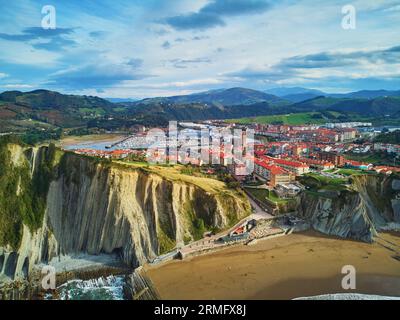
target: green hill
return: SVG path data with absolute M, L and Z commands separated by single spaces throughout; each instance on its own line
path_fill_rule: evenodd
M 385 133 L 379 134 L 379 135 L 375 137 L 374 141 L 377 142 L 393 144 L 400 144 L 400 130 L 396 130 L 396 131 Z
M 11 91 L 0 94 L 0 119 L 12 121 L 32 119 L 41 122 L 47 123 L 54 126 L 61 127 L 72 127 L 86 125 L 88 118 L 94 118 L 109 113 L 113 113 L 114 104 L 106 100 L 97 97 L 72 95 L 66 95 L 51 91 L 45 90 L 37 90 L 30 92 Z
M 361 114 L 365 116 L 400 116 L 400 97 L 380 97 L 372 99 L 347 98 L 319 97 L 315 98 L 291 105 L 292 111 L 315 111 L 328 110 L 340 112 L 355 113 Z
M 351 98 L 341 98 L 320 96 L 301 102 L 291 104 L 287 101 L 270 94 L 254 90 L 242 88 L 233 88 L 210 91 L 191 95 L 162 98 L 146 99 L 135 102 L 114 103 L 98 97 L 90 96 L 67 95 L 52 91 L 44 90 L 37 90 L 29 92 L 11 91 L 0 93 L 0 132 L 30 132 L 36 135 L 37 131 L 46 133 L 60 129 L 77 128 L 84 131 L 88 129 L 95 130 L 127 130 L 136 124 L 142 124 L 148 126 L 166 126 L 170 120 L 187 121 L 218 119 L 239 119 L 243 123 L 251 122 L 296 124 L 309 123 L 321 123 L 333 121 L 370 121 L 376 124 L 399 124 L 400 114 L 400 97 L 392 96 L 369 99 Z
M 214 104 L 218 106 L 249 105 L 262 102 L 266 102 L 276 104 L 282 104 L 286 105 L 290 102 L 274 95 L 259 91 L 245 88 L 235 87 L 237 88 L 221 89 L 187 95 L 153 98 L 142 100 L 136 103 L 140 104 L 156 104 L 160 103 L 167 104 L 189 104 L 193 103 L 210 104 Z

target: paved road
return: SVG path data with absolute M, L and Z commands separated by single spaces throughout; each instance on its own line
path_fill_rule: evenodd
M 254 219 L 258 220 L 263 219 L 270 219 L 274 217 L 274 216 L 269 213 L 265 211 L 253 200 L 247 195 L 249 201 L 254 211 L 248 218 L 249 219 Z
M 261 207 L 248 196 L 247 197 L 254 210 L 252 214 L 246 217 L 240 221 L 234 226 L 229 229 L 217 234 L 210 237 L 204 238 L 195 242 L 189 244 L 185 246 L 180 249 L 181 253 L 185 255 L 195 252 L 209 249 L 213 249 L 225 246 L 225 244 L 215 243 L 214 241 L 221 237 L 226 235 L 241 225 L 246 221 L 254 219 L 256 220 L 267 219 L 271 219 L 275 217 L 269 213 L 264 211 Z

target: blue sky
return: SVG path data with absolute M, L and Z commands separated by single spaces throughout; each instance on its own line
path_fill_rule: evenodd
M 332 92 L 345 92 L 363 89 L 400 89 L 400 1 L 358 0 L 354 1 L 298 0 L 269 1 L 265 0 L 127 0 L 118 1 L 98 0 L 94 1 L 76 0 L 33 1 L 25 0 L 11 2 L 0 0 L 1 7 L 0 32 L 0 91 L 11 90 L 25 91 L 42 88 L 68 93 L 94 95 L 105 97 L 137 98 L 185 94 L 212 89 L 242 86 L 261 90 L 276 87 L 302 86 Z M 57 29 L 45 30 L 41 27 L 42 7 L 49 4 L 55 6 Z M 342 6 L 352 4 L 357 12 L 356 30 L 342 29 Z

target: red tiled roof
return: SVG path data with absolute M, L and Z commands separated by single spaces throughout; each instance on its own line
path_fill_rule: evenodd
M 313 164 L 320 165 L 328 167 L 329 166 L 334 166 L 331 162 L 314 159 L 306 158 L 300 158 L 299 160 L 305 163 L 309 164 Z
M 282 159 L 279 159 L 275 160 L 276 163 L 288 166 L 299 168 L 305 168 L 309 166 L 303 163 L 299 162 L 298 162 Z
M 115 150 L 111 152 L 111 154 L 116 155 L 121 155 L 130 153 L 130 151 L 126 150 Z
M 306 168 L 309 166 L 301 162 L 292 161 L 283 159 L 269 157 L 267 156 L 262 156 L 261 158 L 265 160 L 265 161 L 272 162 L 277 164 L 284 165 L 292 167 L 301 168 Z
M 366 166 L 369 164 L 361 162 L 352 160 L 346 160 L 346 163 L 354 166 Z
M 287 171 L 280 167 L 275 165 L 271 165 L 261 160 L 257 159 L 255 159 L 255 164 L 259 165 L 268 170 L 272 174 L 276 175 L 281 174 L 287 174 Z
M 376 166 L 375 169 L 376 170 L 393 171 L 400 172 L 400 168 L 399 167 L 385 166 Z

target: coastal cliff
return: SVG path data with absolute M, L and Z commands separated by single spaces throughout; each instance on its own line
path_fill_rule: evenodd
M 4 170 L 0 170 L 0 182 L 6 186 L 0 196 L 0 217 L 4 222 L 0 227 L 0 277 L 14 279 L 26 277 L 35 265 L 48 262 L 55 258 L 84 254 L 96 256 L 105 254 L 116 255 L 128 266 L 136 267 L 188 242 L 199 239 L 205 230 L 220 230 L 230 226 L 250 213 L 250 206 L 245 196 L 239 191 L 226 188 L 213 192 L 190 182 L 170 179 L 142 168 L 130 167 L 120 164 L 63 152 L 52 147 L 28 148 L 15 144 L 3 144 L 0 161 Z
M 303 192 L 300 199 L 298 209 L 298 215 L 302 218 L 306 219 L 314 229 L 323 233 L 336 236 L 369 242 L 372 242 L 378 231 L 385 230 L 398 229 L 400 225 L 400 178 L 393 176 L 375 175 L 368 174 L 364 175 L 356 175 L 351 178 L 351 183 L 347 189 L 334 192 Z
M 32 148 L 14 143 L 0 143 L 0 281 L 26 278 L 37 265 L 84 255 L 95 257 L 107 255 L 116 257 L 130 267 L 137 267 L 194 240 L 200 239 L 206 230 L 216 231 L 228 228 L 250 213 L 250 205 L 243 193 L 229 188 L 223 183 L 214 179 L 194 177 L 177 173 L 168 167 L 162 167 L 134 166 L 82 156 L 59 150 L 53 146 Z M 298 200 L 298 215 L 309 222 L 313 228 L 325 234 L 371 242 L 379 231 L 400 228 L 400 177 L 370 174 L 352 176 L 349 184 L 339 190 L 304 191 Z

